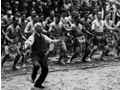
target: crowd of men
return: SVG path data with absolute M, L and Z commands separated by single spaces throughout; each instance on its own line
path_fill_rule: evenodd
M 96 50 L 100 51 L 101 57 L 100 55 L 100 60 L 104 60 L 103 56 L 109 55 L 109 50 L 110 52 L 112 50 L 116 52 L 115 58 L 119 58 L 120 50 L 120 2 L 113 0 L 6 0 L 2 1 L 2 6 L 1 11 L 2 9 L 1 18 L 1 38 L 2 54 L 1 52 L 2 58 L 2 68 L 6 60 L 9 58 L 15 59 L 12 68 L 13 70 L 17 70 L 19 68 L 15 67 L 20 59 L 23 66 L 26 64 L 28 58 L 31 58 L 33 63 L 33 71 L 31 76 L 32 82 L 34 82 L 37 74 L 38 69 L 41 64 L 42 72 L 40 76 L 37 81 L 36 81 L 34 86 L 40 88 L 44 88 L 42 84 L 46 77 L 48 73 L 48 71 L 47 58 L 51 55 L 55 56 L 53 55 L 59 54 L 58 64 L 72 63 L 74 58 L 78 57 L 82 57 L 80 61 L 84 62 L 91 61 L 91 59 Z M 68 61 L 66 62 L 63 61 L 63 58 L 68 58 Z M 69 54 L 71 57 L 66 56 Z
M 91 59 L 91 58 L 94 53 L 98 48 L 103 51 L 102 53 L 101 60 L 103 57 L 109 50 L 108 48 L 113 47 L 110 45 L 113 45 L 117 51 L 118 57 L 119 55 L 119 47 L 120 43 L 119 39 L 120 23 L 120 3 L 116 1 L 110 0 L 91 0 L 89 1 L 85 0 L 81 1 L 77 0 L 19 0 L 7 0 L 2 1 L 1 25 L 2 30 L 2 43 L 1 41 L 2 47 L 2 56 L 3 54 L 2 67 L 4 63 L 10 56 L 14 58 L 15 60 L 14 59 L 13 69 L 16 69 L 16 65 L 20 57 L 22 62 L 23 62 L 27 61 L 25 59 L 30 56 L 31 51 L 30 47 L 27 51 L 23 50 L 24 44 L 24 43 L 29 37 L 30 36 L 35 33 L 36 28 L 40 30 L 42 34 L 43 34 L 53 39 L 59 39 L 64 37 L 64 40 L 57 44 L 51 43 L 50 44 L 46 43 L 43 48 L 44 48 L 45 52 L 46 58 L 52 53 L 50 52 L 55 52 L 58 48 L 60 52 L 58 62 L 63 64 L 65 63 L 61 61 L 63 57 L 64 58 L 68 58 L 67 54 L 69 53 L 73 53 L 72 57 L 68 60 L 68 63 L 71 63 L 74 58 L 78 56 L 80 52 L 84 52 L 85 53 L 80 56 L 84 56 L 83 57 L 81 61 L 86 62 L 86 58 Z M 16 46 L 17 48 L 14 47 Z

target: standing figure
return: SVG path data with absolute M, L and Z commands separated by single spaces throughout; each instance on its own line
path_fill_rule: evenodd
M 8 27 L 5 34 L 5 38 L 7 39 L 7 45 L 5 47 L 5 56 L 3 58 L 2 63 L 2 67 L 3 65 L 9 56 L 13 57 L 14 58 L 15 58 L 12 69 L 14 70 L 18 70 L 17 69 L 16 65 L 18 61 L 20 58 L 21 54 L 19 48 L 19 43 L 21 38 L 23 38 L 22 34 L 21 33 L 20 27 L 18 25 L 18 18 L 14 17 L 13 17 L 12 21 L 13 19 L 13 23 L 9 26 Z
M 105 53 L 105 48 L 106 42 L 104 34 L 104 21 L 102 19 L 102 13 L 100 12 L 97 13 L 97 18 L 92 22 L 92 26 L 91 30 L 92 28 L 92 33 L 95 35 L 93 41 L 93 45 L 94 45 L 92 49 L 90 54 L 90 58 L 91 58 L 95 51 L 99 49 L 100 50 L 102 51 L 102 56 L 101 54 L 100 60 L 103 60 L 103 57 Z
M 42 84 L 44 81 L 48 73 L 48 66 L 47 61 L 45 57 L 45 51 L 46 53 L 45 47 L 46 43 L 57 43 L 61 41 L 62 39 L 57 40 L 55 39 L 56 40 L 51 40 L 50 38 L 43 34 L 42 35 L 42 30 L 41 26 L 42 27 L 40 23 L 36 23 L 34 26 L 35 30 L 35 33 L 31 35 L 25 43 L 24 48 L 25 49 L 29 48 L 30 46 L 32 50 L 31 54 L 31 58 L 33 63 L 33 69 L 31 77 L 33 84 L 35 82 L 34 86 L 34 87 L 39 89 L 44 88 L 46 87 L 42 86 Z M 41 73 L 39 77 L 36 81 L 36 83 L 35 80 L 37 75 L 38 69 L 39 71 L 40 65 L 41 67 Z

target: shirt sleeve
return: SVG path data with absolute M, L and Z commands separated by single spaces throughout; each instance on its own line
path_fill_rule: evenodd
M 47 43 L 51 43 L 52 42 L 51 38 L 50 38 L 47 36 L 42 34 L 44 38 Z
M 25 42 L 25 48 L 29 48 L 28 47 L 33 45 L 34 41 L 34 36 L 32 34 Z

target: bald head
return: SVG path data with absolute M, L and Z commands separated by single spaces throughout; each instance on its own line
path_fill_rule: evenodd
M 42 27 L 41 23 L 36 23 L 34 26 L 35 30 L 37 33 L 41 33 L 42 31 Z

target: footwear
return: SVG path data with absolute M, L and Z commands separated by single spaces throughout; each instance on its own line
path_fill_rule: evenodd
M 39 88 L 44 89 L 45 87 L 41 85 Z
M 89 58 L 83 61 L 87 61 L 90 62 L 92 60 Z
M 58 61 L 58 64 L 66 65 L 64 64 L 66 63 Z
M 41 85 L 42 86 L 36 87 L 35 88 L 34 90 L 40 90 L 45 88 L 45 87 Z
M 71 63 L 70 59 L 69 61 L 68 59 L 67 63 Z

